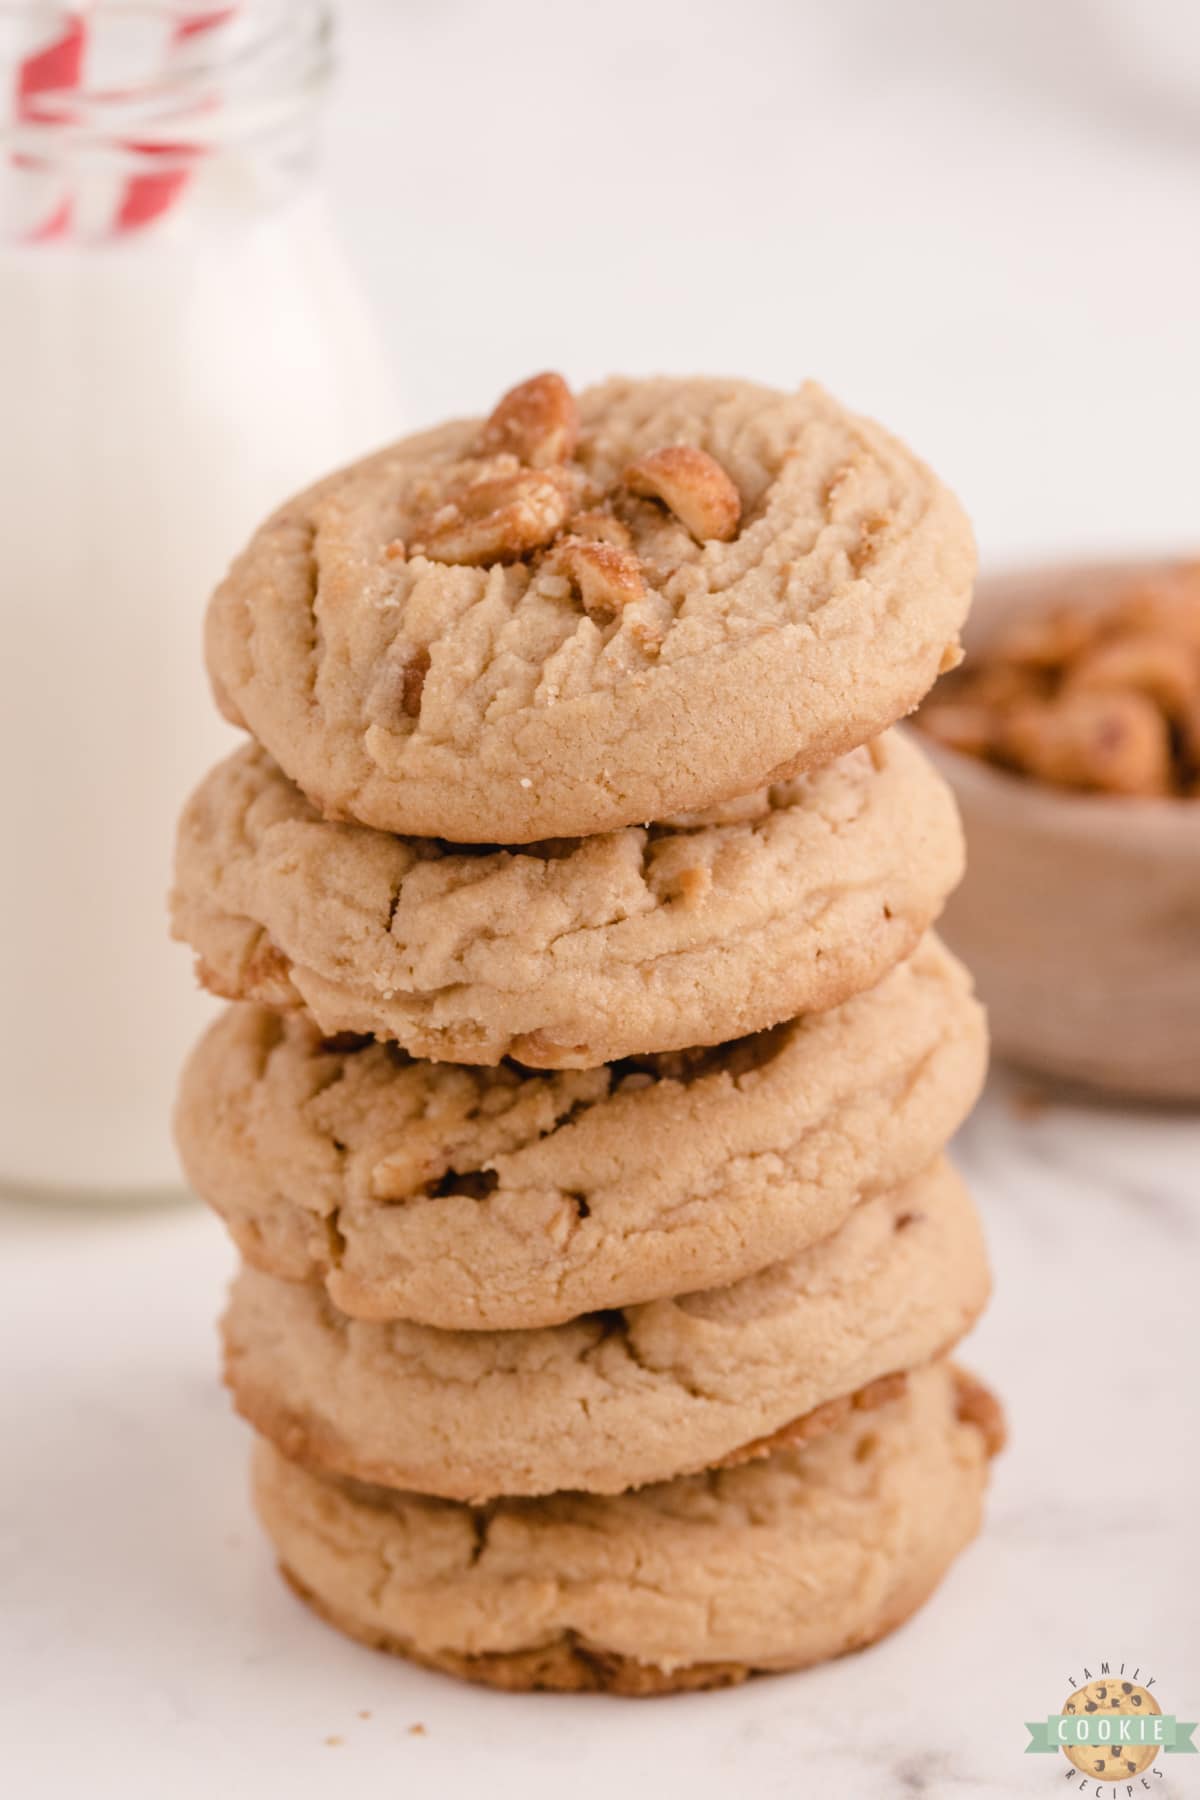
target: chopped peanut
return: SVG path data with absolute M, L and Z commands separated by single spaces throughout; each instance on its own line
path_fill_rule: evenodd
M 451 489 L 438 507 L 412 528 L 410 553 L 450 564 L 477 565 L 515 560 L 553 541 L 571 511 L 575 496 L 574 485 L 564 471 L 531 469 L 485 476 Z
M 644 597 L 646 591 L 640 565 L 636 557 L 605 542 L 580 538 L 568 538 L 556 548 L 553 558 L 554 570 L 563 574 L 578 588 L 585 611 L 600 620 L 618 617 L 626 606 Z
M 607 543 L 620 550 L 631 551 L 633 547 L 633 536 L 628 527 L 612 513 L 599 509 L 575 514 L 568 522 L 565 529 L 570 536 Z
M 1099 626 L 1097 615 L 1089 609 L 1077 606 L 1060 608 L 1050 613 L 1017 623 L 1005 636 L 1003 652 L 1006 661 L 1014 665 L 1049 669 L 1063 667 L 1087 648 L 1098 634 Z
M 1017 620 L 959 674 L 938 688 L 918 716 L 919 725 L 944 745 L 1050 783 L 1085 791 L 1131 796 L 1200 796 L 1200 564 L 1138 575 L 1106 605 L 1073 604 Z
M 575 401 L 564 379 L 556 373 L 544 372 L 510 389 L 496 406 L 482 430 L 481 447 L 485 456 L 509 451 L 530 468 L 545 468 L 569 460 L 578 439 L 579 422 Z
M 683 444 L 660 449 L 640 458 L 628 466 L 623 477 L 625 485 L 636 495 L 661 500 L 682 522 L 689 532 L 700 542 L 716 539 L 728 542 L 736 535 L 741 515 L 741 501 L 736 487 L 722 466 L 704 451 Z
M 1200 693 L 1200 657 L 1186 645 L 1164 636 L 1145 632 L 1117 636 L 1088 650 L 1067 673 L 1067 691 L 1097 690 L 1102 691 L 1127 690 L 1144 694 L 1172 718 L 1182 717 Z
M 1133 692 L 1065 694 L 1049 702 L 1032 702 L 1013 710 L 1000 729 L 1001 752 L 1032 775 L 1062 786 L 1127 795 L 1166 794 L 1170 784 L 1170 744 L 1165 720 L 1149 699 Z
M 676 878 L 676 891 L 684 907 L 691 909 L 700 906 L 714 885 L 711 868 L 705 864 L 695 864 L 681 869 Z

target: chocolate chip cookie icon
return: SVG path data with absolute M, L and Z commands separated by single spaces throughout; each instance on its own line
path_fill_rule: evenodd
M 1063 1747 L 1065 1755 L 1074 1766 L 1097 1781 L 1117 1781 L 1143 1774 L 1154 1761 L 1161 1746 L 1119 1742 L 1115 1725 L 1108 1742 L 1098 1736 L 1094 1742 Z M 1106 1678 L 1092 1681 L 1074 1691 L 1063 1705 L 1062 1712 L 1067 1715 L 1084 1714 L 1098 1721 L 1116 1715 L 1161 1714 L 1161 1709 L 1154 1697 L 1142 1685 L 1119 1678 Z

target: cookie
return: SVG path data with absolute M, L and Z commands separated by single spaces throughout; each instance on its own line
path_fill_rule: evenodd
M 1125 1780 L 1143 1775 L 1158 1755 L 1159 1745 L 1105 1741 L 1097 1730 L 1095 1742 L 1063 1747 L 1066 1758 L 1084 1774 L 1105 1782 Z M 1083 1714 L 1099 1722 L 1102 1717 L 1162 1713 L 1159 1704 L 1145 1686 L 1118 1677 L 1092 1681 L 1076 1689 L 1063 1705 L 1062 1712 L 1068 1715 Z
M 906 1179 L 928 1164 L 968 1112 L 982 1083 L 987 1049 L 983 1017 L 962 967 L 931 937 L 874 989 L 838 1007 L 717 1048 L 552 1074 L 431 1064 L 369 1039 L 329 1043 L 303 1014 L 280 1015 L 256 1006 L 231 1007 L 200 1042 L 184 1074 L 176 1120 L 183 1165 L 194 1187 L 223 1215 L 248 1261 L 288 1281 L 323 1280 L 338 1310 L 365 1319 L 404 1318 L 447 1329 L 503 1329 L 554 1325 L 585 1313 L 730 1283 L 834 1232 L 861 1197 Z
M 218 994 L 283 1007 L 305 1005 L 326 1035 L 346 1031 L 386 1037 L 429 1059 L 494 1065 L 507 1054 L 532 1067 L 583 1068 L 637 1054 L 718 1043 L 842 1001 L 870 987 L 915 946 L 962 872 L 962 836 L 950 792 L 913 742 L 891 733 L 821 770 L 742 799 L 707 817 L 512 850 L 477 851 L 322 821 L 263 751 L 247 747 L 213 771 L 186 807 L 180 829 L 173 910 L 175 932 L 197 950 L 201 977 Z
M 227 1380 L 244 1417 L 292 1458 L 334 1473 L 459 1500 L 573 1489 L 615 1493 L 710 1465 L 882 1376 L 920 1364 L 955 1344 L 987 1300 L 989 1276 L 978 1218 L 959 1178 L 944 1161 L 893 1191 L 862 1202 L 835 1234 L 788 1260 L 726 1287 L 585 1316 L 554 1328 L 502 1332 L 449 1332 L 410 1323 L 351 1320 L 334 1308 L 320 1285 L 286 1283 L 247 1266 L 235 1281 L 224 1325 Z
M 290 1582 L 320 1613 L 355 1638 L 435 1668 L 501 1688 L 595 1690 L 641 1695 L 727 1685 L 753 1672 L 800 1668 L 868 1645 L 898 1626 L 926 1600 L 980 1523 L 989 1457 L 1000 1447 L 999 1409 L 985 1389 L 943 1361 L 909 1376 L 900 1393 L 869 1411 L 851 1407 L 821 1439 L 733 1469 L 706 1472 L 612 1498 L 576 1493 L 475 1507 L 317 1477 L 260 1443 L 255 1456 L 256 1505 Z
M 574 400 L 558 378 L 544 375 L 506 397 L 489 419 L 457 422 L 409 439 L 334 476 L 284 506 L 260 530 L 211 601 L 206 634 L 208 666 L 223 711 L 254 734 L 325 816 L 450 841 L 513 844 L 602 832 L 709 806 L 831 760 L 914 709 L 941 669 L 952 666 L 975 568 L 971 531 L 955 500 L 911 453 L 874 423 L 853 416 L 811 383 L 792 395 L 734 380 L 614 380 Z

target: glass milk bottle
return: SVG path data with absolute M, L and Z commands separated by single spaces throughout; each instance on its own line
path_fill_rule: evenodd
M 166 939 L 165 902 L 176 813 L 204 769 L 241 739 L 216 717 L 202 667 L 201 620 L 207 594 L 256 521 L 298 486 L 395 432 L 388 376 L 366 310 L 322 213 L 313 183 L 316 113 L 331 61 L 329 12 L 308 0 L 245 0 L 219 9 L 209 6 L 95 5 L 79 12 L 0 5 L 7 122 L 0 145 L 0 515 L 3 538 L 3 900 L 0 915 L 0 1188 L 8 1192 L 135 1198 L 179 1187 L 168 1122 L 179 1063 L 213 1009 L 192 986 L 185 950 Z

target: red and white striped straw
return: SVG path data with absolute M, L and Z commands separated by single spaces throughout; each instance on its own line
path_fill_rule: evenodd
M 89 8 L 64 12 L 58 7 L 31 8 L 32 48 L 18 61 L 13 104 L 17 121 L 49 131 L 72 120 L 60 97 L 81 88 L 89 39 Z M 160 157 L 169 167 L 140 169 L 122 180 L 112 208 L 108 230 L 119 237 L 140 231 L 172 210 L 192 178 L 192 164 L 204 154 L 202 144 L 155 141 L 125 140 L 125 148 L 148 162 Z M 180 12 L 169 20 L 158 67 L 148 72 L 147 79 L 184 74 L 208 56 L 214 36 L 236 18 L 237 5 L 211 6 Z M 60 173 L 51 173 L 52 164 L 25 156 L 15 159 L 33 185 L 33 219 L 22 235 L 25 241 L 39 243 L 67 236 L 78 226 L 78 197 Z M 48 38 L 37 17 L 44 12 L 52 28 Z M 220 103 L 215 93 L 206 103 L 210 108 Z M 57 99 L 53 109 L 46 104 L 52 94 Z
M 86 19 L 82 12 L 59 13 L 57 9 L 39 9 L 54 12 L 55 33 L 48 41 L 40 41 L 35 31 L 35 46 L 17 63 L 14 108 L 18 123 L 36 123 L 43 117 L 42 104 L 47 94 L 76 90 L 81 81 L 87 37 Z M 27 241 L 40 242 L 64 236 L 71 227 L 75 198 L 58 177 L 50 176 L 45 168 L 33 168 L 23 159 L 19 164 L 37 178 L 39 186 L 37 201 L 40 213 L 25 234 Z M 40 189 L 49 184 L 54 190 L 49 200 L 43 199 Z M 30 24 L 36 28 L 36 14 Z
M 203 153 L 199 145 L 142 143 L 129 146 L 145 157 L 171 156 L 176 166 L 159 171 L 145 170 L 130 177 L 125 184 L 114 217 L 114 229 L 119 235 L 139 230 L 163 216 L 175 205 L 193 174 L 189 162 Z M 164 60 L 167 73 L 181 73 L 195 64 L 198 51 L 206 52 L 213 36 L 229 24 L 238 9 L 231 5 L 182 14 L 173 21 Z M 210 104 L 217 104 L 215 95 Z

